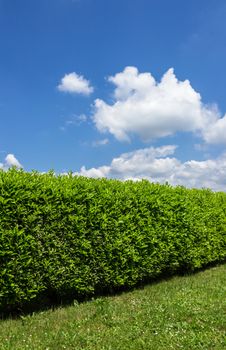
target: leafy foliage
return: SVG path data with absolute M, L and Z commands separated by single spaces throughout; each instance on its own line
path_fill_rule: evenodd
M 52 173 L 42 174 L 35 172 L 27 173 L 21 170 L 12 169 L 7 172 L 0 171 L 0 306 L 2 310 L 14 307 L 19 308 L 43 295 L 54 295 L 59 298 L 70 296 L 83 297 L 102 292 L 131 287 L 147 279 L 155 278 L 164 274 L 172 274 L 179 271 L 192 271 L 214 262 L 220 262 L 226 259 L 226 194 L 213 192 L 207 189 L 197 190 L 150 183 L 146 181 L 137 182 L 100 179 L 96 180 L 82 177 L 73 177 L 72 174 L 56 176 Z

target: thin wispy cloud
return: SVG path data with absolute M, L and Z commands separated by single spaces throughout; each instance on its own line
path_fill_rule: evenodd
M 93 147 L 99 147 L 107 145 L 109 143 L 109 139 L 108 138 L 104 138 L 104 139 L 93 141 L 92 144 Z
M 60 130 L 62 131 L 66 131 L 68 128 L 73 127 L 78 127 L 82 125 L 84 123 L 88 121 L 88 117 L 84 114 L 80 114 L 82 115 L 73 115 L 67 120 L 65 122 L 63 126 L 60 126 Z

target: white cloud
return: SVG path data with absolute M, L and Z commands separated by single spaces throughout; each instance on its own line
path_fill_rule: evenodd
M 109 166 L 102 166 L 98 168 L 87 169 L 83 166 L 80 171 L 74 174 L 97 178 L 100 177 L 116 178 L 124 180 L 131 179 L 135 180 L 146 179 L 152 182 L 157 182 L 164 183 L 167 181 L 173 185 L 183 185 L 187 187 L 204 187 L 211 188 L 214 190 L 219 190 L 226 191 L 226 153 L 225 153 L 216 159 L 211 159 L 203 161 L 198 161 L 192 160 L 183 162 L 172 156 L 176 149 L 176 145 L 168 145 L 155 148 L 154 147 L 146 148 L 123 154 L 119 158 L 114 158 Z
M 108 81 L 115 85 L 113 104 L 109 104 L 99 98 L 94 101 L 94 109 L 93 120 L 97 128 L 101 132 L 109 132 L 115 136 L 119 141 L 130 140 L 130 135 L 137 134 L 144 142 L 174 134 L 179 131 L 194 132 L 204 137 L 207 142 L 212 142 L 213 139 L 217 140 L 217 136 L 209 136 L 206 130 L 210 130 L 210 126 L 215 126 L 216 135 L 219 133 L 219 123 L 226 125 L 225 121 L 220 122 L 220 116 L 216 106 L 207 106 L 203 104 L 199 93 L 195 91 L 188 80 L 183 81 L 179 81 L 176 77 L 172 68 L 167 71 L 163 76 L 160 82 L 156 82 L 153 76 L 149 73 L 140 73 L 136 67 L 126 67 L 122 72 L 108 78 Z
M 143 174 L 151 173 L 159 176 L 163 173 L 164 175 L 167 168 L 168 173 L 172 165 L 172 159 L 165 157 L 174 153 L 177 146 L 171 145 L 169 146 L 164 146 L 156 148 L 152 147 L 134 151 L 135 152 L 123 153 L 120 157 L 112 159 L 111 166 L 111 174 L 117 176 L 125 178 L 130 177 L 139 177 Z M 174 158 L 173 161 L 174 164 Z
M 208 126 L 203 132 L 203 136 L 206 142 L 212 144 L 226 144 L 226 115 L 225 113 L 224 117 L 218 119 L 213 123 Z
M 82 75 L 78 75 L 77 73 L 74 72 L 67 74 L 61 79 L 61 83 L 57 86 L 59 91 L 67 92 L 73 94 L 79 94 L 90 95 L 94 90 L 95 89 L 91 86 L 89 81 L 85 79 Z
M 75 172 L 74 175 L 79 175 L 87 177 L 98 178 L 108 177 L 106 176 L 109 174 L 110 168 L 109 166 L 102 166 L 98 168 L 93 168 L 87 169 L 85 168 L 87 167 L 83 166 L 80 171 L 81 172 Z
M 23 167 L 13 154 L 9 154 L 5 157 L 5 161 L 4 163 L 0 163 L 0 169 L 6 170 L 11 167 L 23 168 Z

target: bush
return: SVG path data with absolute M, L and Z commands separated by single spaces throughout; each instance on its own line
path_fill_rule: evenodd
M 213 192 L 206 189 L 190 189 L 150 183 L 146 181 L 137 182 L 100 179 L 90 179 L 82 177 L 73 177 L 71 173 L 66 176 L 56 176 L 52 173 L 42 174 L 35 172 L 28 173 L 13 169 L 6 172 L 0 170 L 0 310 L 20 308 L 43 295 L 55 295 L 58 299 L 72 296 L 77 298 L 89 296 L 97 293 L 131 287 L 145 280 L 155 278 L 164 274 L 170 274 L 181 271 L 189 272 L 215 262 L 222 262 L 226 257 L 226 194 Z

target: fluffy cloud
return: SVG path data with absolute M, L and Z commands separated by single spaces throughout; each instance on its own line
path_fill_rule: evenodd
M 114 96 L 114 102 L 109 104 L 99 98 L 94 101 L 94 107 L 93 120 L 97 128 L 101 132 L 109 132 L 115 136 L 119 141 L 129 140 L 131 135 L 136 134 L 144 141 L 148 141 L 174 134 L 179 131 L 194 132 L 203 137 L 206 141 L 211 143 L 225 141 L 223 136 L 222 125 L 226 131 L 226 117 L 221 119 L 216 106 L 207 106 L 203 104 L 199 93 L 194 90 L 188 80 L 183 81 L 179 81 L 176 77 L 172 68 L 167 71 L 163 76 L 160 82 L 156 82 L 153 76 L 149 73 L 139 73 L 137 67 L 126 67 L 122 72 L 108 78 L 108 81 L 115 85 Z
M 77 73 L 74 72 L 67 74 L 61 79 L 61 83 L 57 86 L 59 91 L 67 92 L 73 94 L 79 94 L 90 95 L 94 90 L 95 89 L 91 86 L 89 81 L 85 79 L 82 75 L 78 75 Z
M 212 123 L 204 130 L 203 131 L 203 136 L 206 142 L 212 144 L 226 144 L 226 115 L 223 117 L 218 119 L 213 123 Z
M 102 166 L 98 168 L 93 168 L 87 169 L 85 168 L 87 167 L 83 166 L 80 171 L 81 172 L 75 172 L 74 175 L 79 175 L 87 177 L 97 178 L 101 178 L 106 177 L 109 175 L 110 171 L 110 167 L 108 166 Z
M 80 171 L 74 174 L 83 176 L 99 178 L 103 177 L 114 178 L 125 180 L 129 179 L 136 180 L 146 179 L 152 182 L 157 182 L 164 183 L 167 181 L 173 185 L 183 185 L 187 187 L 204 187 L 211 188 L 214 190 L 226 190 L 226 153 L 216 159 L 212 159 L 201 161 L 190 160 L 190 161 L 183 162 L 172 156 L 176 149 L 176 145 L 168 145 L 155 148 L 154 147 L 146 148 L 123 154 L 119 158 L 114 158 L 109 166 L 103 166 L 96 168 L 87 169 L 83 166 Z
M 0 163 L 0 169 L 6 170 L 11 167 L 12 167 L 22 168 L 23 167 L 13 154 L 8 154 L 5 159 L 5 162 L 4 163 Z

